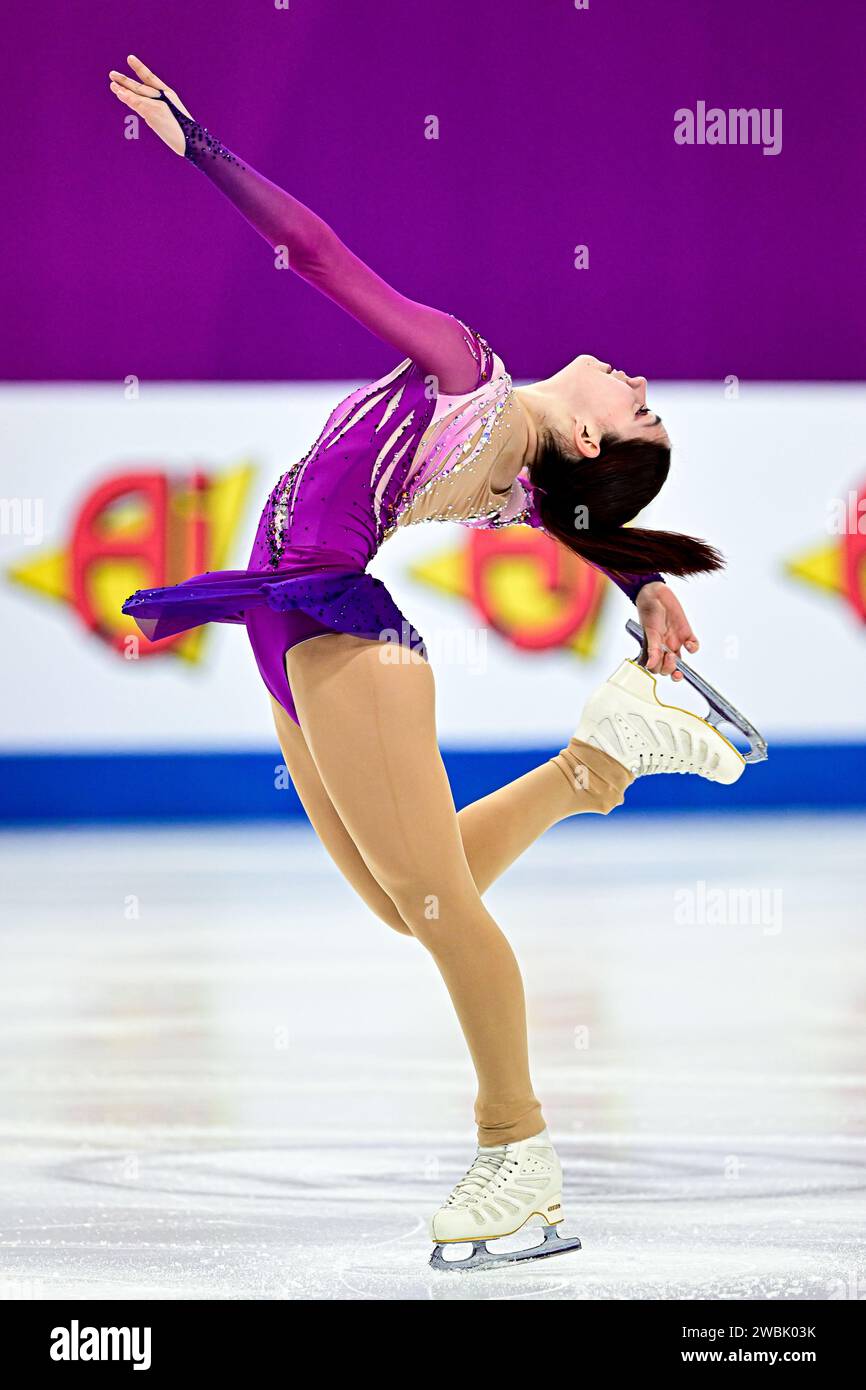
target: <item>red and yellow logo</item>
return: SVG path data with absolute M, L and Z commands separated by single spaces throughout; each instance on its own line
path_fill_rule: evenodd
M 9 575 L 15 582 L 74 609 L 87 629 L 119 652 L 127 652 L 130 639 L 139 633 L 133 622 L 120 611 L 123 603 L 135 589 L 163 587 L 210 569 L 225 568 L 253 473 L 252 467 L 244 463 L 215 478 L 198 469 L 184 478 L 173 477 L 161 470 L 144 468 L 111 476 L 87 493 L 70 522 L 68 543 L 60 549 L 46 549 L 10 568 Z M 142 656 L 168 652 L 194 662 L 200 658 L 203 628 L 150 643 L 142 639 L 139 652 Z
M 540 651 L 564 646 L 586 659 L 593 655 L 600 611 L 607 582 L 603 575 L 557 542 L 537 530 L 524 526 L 494 530 L 469 530 L 465 542 L 411 567 L 411 575 L 426 585 L 469 602 L 477 615 L 513 645 L 523 650 Z
M 832 503 L 827 521 L 831 538 L 789 559 L 786 565 L 787 572 L 813 586 L 841 597 L 862 623 L 866 621 L 866 481 L 857 489 Z

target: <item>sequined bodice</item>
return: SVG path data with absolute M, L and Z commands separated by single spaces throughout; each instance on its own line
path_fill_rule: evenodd
M 432 421 L 418 447 L 410 483 L 396 517 L 394 529 L 434 519 L 494 524 L 504 511 L 512 522 L 515 518 L 514 502 L 518 510 L 526 505 L 524 490 L 514 484 L 495 491 L 490 478 L 504 450 L 518 443 L 526 425 L 512 388 L 511 380 L 499 359 L 495 357 L 491 382 L 467 397 L 438 396 Z
M 314 445 L 279 481 L 269 498 L 268 563 L 278 569 L 292 553 L 318 546 L 343 555 L 362 569 L 386 538 L 400 526 L 432 519 L 471 521 L 492 526 L 501 515 L 508 525 L 519 519 L 527 497 L 518 483 L 504 492 L 494 494 L 488 478 L 518 416 L 510 375 L 483 340 L 472 334 L 480 354 L 479 374 L 485 378 L 475 391 L 461 395 L 436 394 L 419 367 L 408 358 L 386 376 L 351 393 L 335 408 Z

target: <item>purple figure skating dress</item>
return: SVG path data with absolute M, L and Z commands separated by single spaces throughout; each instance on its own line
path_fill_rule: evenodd
M 247 569 L 204 573 L 171 587 L 137 591 L 122 608 L 153 641 L 211 621 L 245 624 L 264 684 L 280 704 L 297 720 L 285 666 L 285 653 L 298 643 L 329 631 L 406 643 L 423 652 L 423 642 L 382 583 L 365 571 L 380 545 L 397 527 L 433 518 L 491 527 L 523 523 L 540 526 L 531 484 L 521 476 L 505 491 L 493 491 L 489 476 L 520 412 L 504 365 L 484 340 L 455 317 L 403 298 L 347 249 L 332 230 L 308 209 L 245 164 L 164 98 L 184 131 L 187 158 L 208 175 L 292 268 L 406 356 L 388 375 L 351 393 L 336 406 L 311 449 L 278 480 L 264 507 Z M 610 576 L 630 597 L 656 576 Z

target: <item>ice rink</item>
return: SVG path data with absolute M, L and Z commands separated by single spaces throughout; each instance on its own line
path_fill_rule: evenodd
M 2 997 L 1 1297 L 10 1298 L 548 1299 L 865 1298 L 866 1078 L 864 923 L 866 819 L 825 817 L 583 818 L 548 835 L 486 898 L 517 950 L 527 979 L 536 1086 L 566 1169 L 566 1231 L 580 1233 L 584 1249 L 555 1260 L 469 1274 L 431 1272 L 425 1222 L 473 1158 L 472 1076 L 444 987 L 424 949 L 374 920 L 341 881 L 310 832 L 300 826 L 9 833 L 0 838 L 4 909 Z

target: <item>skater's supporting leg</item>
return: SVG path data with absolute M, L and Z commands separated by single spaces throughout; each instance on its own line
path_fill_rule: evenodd
M 412 937 L 411 928 L 404 922 L 394 903 L 373 876 L 344 825 L 324 787 L 321 777 L 300 728 L 281 705 L 272 697 L 273 715 L 279 741 L 287 769 L 306 813 L 320 841 L 345 878 L 375 915 L 398 932 Z
M 300 645 L 288 652 L 287 666 L 301 726 L 330 800 L 374 877 L 398 908 L 400 915 L 436 960 L 454 1004 L 478 1074 L 477 1119 L 481 1144 L 514 1142 L 541 1132 L 544 1124 L 529 1074 L 524 995 L 519 969 L 510 946 L 481 901 L 465 855 L 451 793 L 436 739 L 432 670 L 424 661 L 393 665 L 383 664 L 378 644 L 336 633 Z

